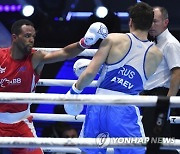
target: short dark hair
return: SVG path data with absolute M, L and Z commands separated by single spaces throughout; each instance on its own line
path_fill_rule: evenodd
M 156 6 L 152 8 L 154 9 L 158 8 L 160 11 L 162 15 L 163 19 L 168 19 L 169 17 L 167 9 L 164 7 L 159 6 Z
M 34 24 L 30 21 L 26 19 L 22 19 L 15 21 L 12 26 L 11 29 L 11 34 L 14 34 L 19 35 L 21 33 L 21 29 L 22 25 L 29 25 L 33 27 L 34 27 Z
M 135 29 L 145 30 L 149 30 L 151 28 L 154 16 L 153 8 L 151 6 L 144 2 L 140 2 L 136 4 L 135 5 L 130 7 L 129 10 L 129 17 L 132 19 Z

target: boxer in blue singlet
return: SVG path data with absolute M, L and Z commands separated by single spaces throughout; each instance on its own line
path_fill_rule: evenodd
M 152 25 L 153 17 L 154 16 L 152 7 L 147 4 L 143 2 L 140 2 L 129 8 L 129 13 L 130 19 L 129 23 L 130 33 L 122 34 L 124 33 L 113 33 L 109 34 L 107 38 L 102 41 L 98 50 L 89 65 L 81 75 L 76 83 L 72 87 L 69 92 L 72 94 L 77 94 L 81 92 L 84 88 L 92 82 L 98 71 L 101 66 L 103 65 L 102 71 L 98 81 L 98 87 L 96 93 L 98 95 L 138 95 L 143 89 L 144 84 L 149 77 L 154 73 L 160 62 L 162 58 L 161 52 L 152 43 L 147 40 L 148 31 Z M 95 138 L 101 133 L 108 133 L 109 137 L 144 137 L 144 132 L 142 124 L 140 118 L 139 110 L 136 106 L 132 105 L 126 106 L 111 105 L 107 106 L 97 105 L 89 105 L 87 108 L 87 112 L 86 117 L 81 134 L 86 138 Z M 120 154 L 145 154 L 145 148 L 130 148 L 118 148 L 114 150 L 115 153 Z M 106 149 L 97 148 L 95 149 L 81 149 L 85 151 L 85 152 L 90 154 L 105 153 Z

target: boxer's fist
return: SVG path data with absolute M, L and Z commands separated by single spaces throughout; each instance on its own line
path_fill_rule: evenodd
M 91 24 L 84 37 L 84 38 L 81 39 L 79 43 L 82 48 L 89 48 L 90 46 L 95 44 L 98 40 L 99 39 L 101 38 L 102 39 L 106 38 L 108 34 L 108 30 L 106 26 L 102 23 L 100 22 L 96 22 L 92 24 Z
M 82 73 L 88 66 L 91 61 L 92 60 L 86 59 L 79 59 L 74 63 L 73 68 L 74 72 L 77 77 L 79 77 Z
M 92 60 L 88 59 L 79 59 L 74 63 L 73 68 L 74 72 L 77 77 L 81 77 L 80 76 L 82 73 L 88 66 Z M 100 75 L 102 71 L 103 67 L 103 64 L 99 69 L 98 73 L 96 74 Z
M 75 115 L 79 115 L 82 111 L 84 106 L 82 105 L 84 104 L 64 104 L 64 108 L 67 114 L 77 116 Z M 75 94 L 79 94 L 83 91 L 82 90 L 78 90 L 75 86 L 75 84 L 73 84 L 71 89 L 67 92 L 67 95 Z

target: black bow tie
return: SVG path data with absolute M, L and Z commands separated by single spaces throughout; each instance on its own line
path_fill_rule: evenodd
M 157 43 L 157 37 L 154 37 L 148 34 L 148 40 L 154 42 L 155 42 L 156 45 Z

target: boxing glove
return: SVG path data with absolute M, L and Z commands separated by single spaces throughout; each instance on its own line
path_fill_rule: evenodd
M 99 39 L 101 38 L 102 39 L 106 38 L 108 34 L 108 30 L 106 26 L 102 23 L 100 22 L 96 22 L 92 24 L 91 24 L 85 35 L 79 42 L 80 46 L 83 48 L 88 48 L 92 45 L 94 45 L 98 40 Z
M 84 104 L 64 104 L 64 108 L 67 114 L 76 116 L 80 114 L 82 111 L 84 106 L 82 105 Z M 74 83 L 71 88 L 67 93 L 67 95 L 75 94 L 79 94 L 84 90 L 79 90 L 75 87 L 75 83 Z
M 88 66 L 91 61 L 92 60 L 86 59 L 79 59 L 74 63 L 73 68 L 74 72 L 77 77 L 79 77 L 81 74 Z
M 87 68 L 91 61 L 90 59 L 79 59 L 74 63 L 73 68 L 74 72 L 77 77 L 79 77 L 86 68 Z M 97 74 L 100 75 L 102 71 L 103 67 L 103 65 L 102 65 L 99 70 Z

